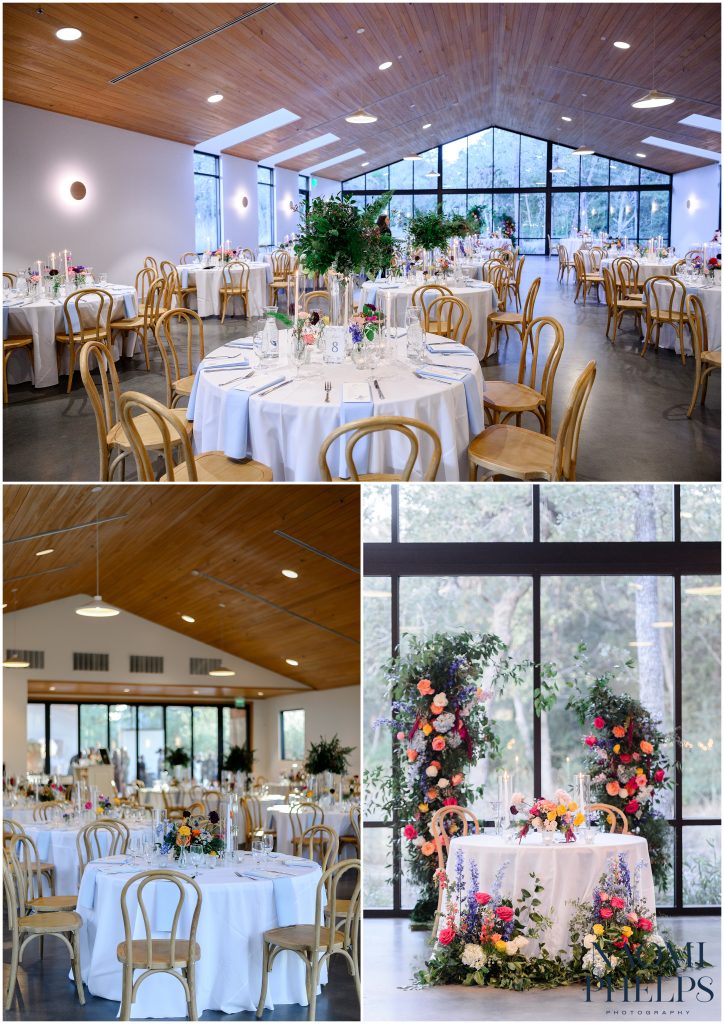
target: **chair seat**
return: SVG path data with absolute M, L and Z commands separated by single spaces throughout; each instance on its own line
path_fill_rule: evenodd
M 41 874 L 54 874 L 56 869 L 54 863 L 50 862 L 38 862 L 38 868 Z
M 53 911 L 74 911 L 77 904 L 77 896 L 69 895 L 53 895 L 40 897 L 27 901 L 27 905 L 36 911 L 41 911 L 45 913 Z
M 221 451 L 214 451 L 195 456 L 195 464 L 198 481 L 224 481 L 228 482 L 249 481 L 273 481 L 273 475 L 270 468 L 252 459 L 237 462 L 230 459 Z M 188 480 L 188 470 L 185 462 L 174 468 L 174 477 L 176 481 Z M 164 482 L 168 477 L 164 474 L 160 479 Z
M 95 329 L 82 329 L 81 331 L 73 333 L 72 338 L 73 342 L 77 344 L 93 340 L 107 341 L 107 336 L 105 330 L 100 330 L 97 334 Z M 70 343 L 72 337 L 65 333 L 57 333 L 55 337 L 56 342 L 65 343 Z
M 5 351 L 8 351 L 28 346 L 33 344 L 33 338 L 31 334 L 26 336 L 19 336 L 6 338 L 3 342 L 3 347 Z
M 152 449 L 163 449 L 163 441 L 161 433 L 152 416 L 146 412 L 133 418 L 144 447 Z M 116 446 L 122 448 L 130 448 L 130 444 L 122 424 L 118 421 L 107 434 L 107 442 L 109 446 Z M 179 416 L 179 421 L 190 435 L 193 425 L 183 417 Z M 172 447 L 174 443 L 172 438 Z M 176 445 L 180 442 L 176 441 Z
M 219 290 L 220 294 L 225 294 L 231 296 L 238 296 L 245 297 L 248 293 L 248 288 L 240 291 L 238 287 L 233 285 L 230 286 L 226 285 L 222 285 Z
M 192 391 L 195 376 L 191 375 L 180 379 L 172 383 L 172 388 L 175 393 L 181 395 L 190 395 Z
M 265 931 L 263 936 L 265 941 L 284 948 L 300 950 L 315 948 L 315 929 L 313 925 L 293 925 Z M 320 927 L 319 938 L 320 946 L 326 947 L 329 943 L 331 933 L 329 927 Z M 333 934 L 333 942 L 341 946 L 344 944 L 344 936 L 339 932 L 335 930 Z
M 701 361 L 715 367 L 721 367 L 722 363 L 722 354 L 721 350 L 714 350 L 712 351 L 706 351 L 701 353 Z
M 663 322 L 674 323 L 688 322 L 689 319 L 687 314 L 683 313 L 663 311 L 657 311 L 649 310 L 649 315 L 651 319 Z
M 505 425 L 493 425 L 473 439 L 468 448 L 468 455 L 491 472 L 528 479 L 548 479 L 552 471 L 555 446 L 555 439 L 531 430 Z
M 190 953 L 194 962 L 201 959 L 201 951 L 198 943 L 194 943 L 192 952 L 188 940 L 177 940 L 175 946 L 173 966 L 178 967 L 183 966 L 190 962 Z M 167 965 L 171 963 L 171 940 L 152 939 L 152 945 L 150 965 L 156 967 Z M 147 944 L 146 940 L 133 940 L 131 944 L 130 961 L 134 966 L 142 967 L 148 964 Z M 121 962 L 127 962 L 126 942 L 122 942 L 117 947 L 117 959 Z
M 138 316 L 111 321 L 111 330 L 138 330 L 144 327 L 144 316 L 139 314 Z
M 584 275 L 584 279 L 586 283 L 603 283 L 603 278 L 602 274 L 593 272 L 589 273 L 588 272 Z
M 618 299 L 616 304 L 619 309 L 634 310 L 638 310 L 645 311 L 647 308 L 646 304 L 640 299 L 633 298 L 629 297 L 630 298 Z
M 20 931 L 35 933 L 46 933 L 74 931 L 82 927 L 83 921 L 80 915 L 72 911 L 36 914 L 18 918 L 18 924 Z
M 521 412 L 537 408 L 540 403 L 544 401 L 544 396 L 526 385 L 504 381 L 486 381 L 484 385 L 484 405 L 488 408 L 499 411 L 506 411 Z
M 522 312 L 506 311 L 490 313 L 488 317 L 488 322 L 492 322 L 500 324 L 523 324 L 523 316 Z

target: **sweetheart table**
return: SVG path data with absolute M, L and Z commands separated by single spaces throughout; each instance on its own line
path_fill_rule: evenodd
M 531 871 L 539 877 L 544 888 L 538 895 L 541 901 L 540 913 L 553 918 L 552 926 L 543 937 L 550 955 L 569 948 L 569 925 L 574 913 L 569 901 L 589 899 L 611 856 L 624 855 L 636 893 L 635 879 L 638 885 L 638 895 L 646 901 L 653 915 L 655 908 L 654 886 L 646 840 L 639 836 L 596 832 L 593 845 L 585 844 L 581 838 L 572 843 L 556 843 L 545 847 L 539 834 L 529 834 L 519 843 L 512 830 L 504 835 L 475 835 L 451 838 L 446 869 L 450 877 L 454 876 L 457 852 L 462 851 L 465 867 L 465 883 L 469 885 L 469 865 L 473 860 L 478 867 L 480 890 L 490 892 L 496 872 L 507 864 L 500 891 L 515 902 L 523 888 L 530 889 Z
M 322 872 L 318 864 L 301 858 L 274 857 L 267 863 L 278 875 L 259 868 L 250 855 L 243 855 L 233 864 L 201 869 L 194 879 L 203 893 L 196 938 L 202 954 L 196 966 L 196 987 L 198 1016 L 208 1009 L 233 1014 L 255 1010 L 261 992 L 263 932 L 287 924 L 314 924 L 316 887 Z M 85 870 L 76 907 L 83 920 L 80 941 L 83 980 L 92 995 L 113 1000 L 121 999 L 122 968 L 116 957 L 116 946 L 124 940 L 120 903 L 121 889 L 135 874 L 150 869 L 144 866 L 124 867 L 119 857 L 94 861 Z M 188 1015 L 180 982 L 167 975 L 154 975 L 142 983 L 130 1015 L 134 1018 L 162 1018 L 182 1020 Z M 285 950 L 276 958 L 269 980 L 266 1008 L 273 1009 L 276 1003 L 307 1005 L 304 965 L 299 957 Z M 144 899 L 155 938 L 168 938 L 175 902 L 164 896 L 161 884 L 146 887 Z M 133 885 L 126 896 L 135 939 L 146 936 Z M 187 937 L 195 904 L 195 891 L 189 886 L 177 932 L 179 938 Z M 263 877 L 239 877 L 237 872 L 255 874 Z

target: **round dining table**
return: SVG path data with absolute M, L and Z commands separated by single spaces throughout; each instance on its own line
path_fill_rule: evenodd
M 229 1014 L 256 1011 L 262 980 L 263 932 L 289 924 L 314 924 L 316 892 L 322 869 L 314 861 L 277 855 L 258 863 L 252 855 L 239 853 L 234 862 L 220 861 L 216 866 L 184 869 L 200 886 L 202 897 L 196 939 L 202 954 L 196 966 L 196 994 L 198 1015 L 209 1009 Z M 115 951 L 124 938 L 120 901 L 123 886 L 138 873 L 156 868 L 178 869 L 175 861 L 163 857 L 164 863 L 126 865 L 120 856 L 93 861 L 85 870 L 78 897 L 77 911 L 83 919 L 80 941 L 82 977 L 91 995 L 112 1000 L 121 999 L 122 968 Z M 187 1012 L 182 985 L 168 975 L 160 974 L 147 978 L 139 988 L 131 1013 L 132 1018 L 186 1019 Z M 308 1005 L 303 961 L 287 950 L 276 958 L 270 976 L 265 1008 L 273 1010 L 276 1004 Z M 168 938 L 178 893 L 172 882 L 147 886 L 144 896 L 153 938 Z M 146 937 L 135 884 L 128 889 L 127 902 L 134 939 Z M 187 938 L 197 895 L 189 885 L 177 931 L 178 938 Z M 326 982 L 326 969 L 320 981 Z
M 702 303 L 707 324 L 708 350 L 721 350 L 722 300 L 722 291 L 720 281 L 712 285 L 708 280 L 703 282 L 700 278 L 689 280 L 684 275 L 681 279 L 685 287 L 687 295 L 697 295 Z M 660 334 L 659 347 L 679 351 L 679 343 L 674 330 L 671 326 L 663 324 Z M 684 350 L 686 354 L 692 354 L 690 331 L 686 327 L 683 332 L 684 340 Z
M 235 360 L 222 367 L 218 358 L 206 359 L 198 369 L 187 412 L 194 425 L 193 437 L 195 453 L 222 450 L 231 459 L 250 457 L 271 468 L 275 481 L 320 481 L 319 452 L 325 437 L 341 423 L 373 416 L 406 416 L 429 424 L 441 438 L 442 454 L 437 480 L 467 479 L 467 449 L 470 439 L 485 428 L 482 415 L 483 377 L 477 354 L 467 347 L 449 341 L 446 353 L 427 354 L 431 362 L 418 365 L 407 360 L 404 333 L 388 341 L 388 354 L 375 370 L 358 370 L 350 360 L 337 364 L 322 363 L 319 352 L 299 376 L 288 358 L 289 333 L 280 331 L 279 357 L 272 367 L 252 368 L 248 338 L 225 344 L 224 352 L 237 352 Z M 354 452 L 360 472 L 393 473 L 402 471 L 409 455 L 409 442 L 397 432 L 379 431 L 369 437 L 365 456 Z M 411 479 L 421 479 L 432 452 L 432 440 L 420 433 L 420 451 Z M 348 476 L 343 446 L 336 442 L 327 456 L 333 476 Z M 436 335 L 426 335 L 427 343 L 441 342 Z M 276 388 L 259 394 L 261 387 Z
M 465 344 L 476 353 L 480 360 L 484 355 L 487 336 L 487 318 L 497 307 L 497 297 L 492 284 L 475 279 L 469 284 L 454 284 L 450 278 L 429 283 L 440 283 L 469 307 L 472 319 Z M 399 283 L 395 282 L 368 281 L 362 285 L 362 301 L 377 306 L 393 327 L 404 328 L 406 311 L 411 302 L 413 293 L 424 283 L 403 280 Z
M 520 842 L 512 829 L 500 835 L 473 835 L 452 838 L 448 852 L 447 873 L 452 880 L 456 877 L 458 853 L 462 855 L 464 886 L 470 886 L 470 864 L 475 861 L 479 874 L 479 891 L 490 892 L 498 871 L 504 867 L 501 889 L 502 896 L 510 898 L 515 906 L 522 889 L 531 889 L 531 872 L 539 877 L 543 888 L 537 897 L 542 901 L 538 912 L 552 918 L 552 924 L 542 937 L 551 956 L 569 949 L 570 922 L 576 911 L 569 901 L 589 899 L 611 859 L 623 854 L 636 895 L 645 900 L 650 911 L 655 912 L 654 885 L 646 840 L 640 836 L 593 832 L 593 844 L 586 844 L 580 836 L 576 842 L 557 842 L 545 846 L 539 833 L 530 833 Z
M 55 335 L 67 331 L 63 308 L 64 298 L 37 298 L 13 289 L 4 289 L 3 294 L 3 339 L 24 335 L 33 335 L 33 365 L 32 369 L 26 353 L 19 349 L 11 355 L 7 368 L 8 384 L 16 384 L 31 380 L 35 388 L 52 387 L 59 381 Z M 112 320 L 134 317 L 138 313 L 137 295 L 134 287 L 104 283 L 94 287 L 110 292 L 113 299 Z M 140 343 L 136 333 L 127 332 L 122 335 L 115 333 L 113 337 L 113 355 L 116 360 L 123 355 L 132 357 Z M 81 326 L 94 326 L 99 299 L 91 295 L 79 303 Z M 68 344 L 63 346 L 60 373 L 67 374 L 69 362 Z
M 628 256 L 631 260 L 638 264 L 638 280 L 641 285 L 648 279 L 655 276 L 671 276 L 673 265 L 681 259 L 678 257 L 668 257 L 660 259 L 656 257 L 652 257 Z M 608 257 L 601 260 L 601 269 L 611 269 L 612 260 L 617 257 Z
M 185 300 L 189 304 L 189 308 L 196 309 L 200 317 L 219 316 L 221 311 L 220 289 L 222 285 L 223 266 L 208 266 L 202 263 L 177 265 L 177 269 L 182 288 L 188 286 L 195 285 L 196 293 L 188 293 Z M 249 309 L 245 310 L 241 299 L 235 297 L 228 303 L 227 316 L 237 315 L 256 316 L 263 315 L 264 308 L 269 305 L 268 286 L 272 279 L 272 271 L 269 263 L 244 261 L 249 265 Z M 239 268 L 231 267 L 231 281 L 238 281 L 240 274 Z
M 293 836 L 291 818 L 291 806 L 287 804 L 272 804 L 266 807 L 266 814 L 267 828 L 274 828 L 277 834 L 276 847 L 278 852 L 291 854 L 293 850 L 292 842 Z M 338 836 L 351 835 L 353 831 L 350 816 L 352 805 L 336 804 L 331 807 L 323 807 L 324 820 L 317 820 L 316 824 L 323 824 L 331 828 Z M 314 810 L 298 812 L 300 827 L 304 830 L 313 825 Z M 340 845 L 340 856 L 343 851 Z
M 24 827 L 29 824 L 33 823 L 36 819 L 36 811 L 37 805 L 33 802 L 27 804 L 3 805 L 3 818 L 14 821 Z

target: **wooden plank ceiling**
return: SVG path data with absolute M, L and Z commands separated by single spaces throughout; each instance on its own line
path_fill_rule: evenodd
M 340 141 L 282 164 L 298 170 L 359 147 L 366 155 L 319 172 L 339 180 L 359 175 L 361 161 L 369 161 L 371 169 L 494 124 L 577 147 L 582 142 L 580 104 L 586 103 L 586 137 L 603 155 L 635 162 L 643 137 L 653 135 L 719 152 L 721 135 L 677 123 L 691 113 L 720 117 L 720 8 L 718 3 L 678 4 L 447 4 L 275 4 L 240 23 L 112 86 L 109 80 L 256 7 L 252 4 L 78 4 L 52 3 L 38 11 L 34 4 L 4 4 L 4 94 L 6 99 L 193 145 L 285 106 L 301 119 L 228 150 L 254 162 L 331 131 Z M 706 159 L 647 146 L 646 166 L 671 173 L 706 164 Z M 656 87 L 679 97 L 673 105 L 655 110 L 634 110 L 630 104 L 651 87 L 654 24 L 656 28 Z M 349 125 L 343 118 L 362 105 L 379 117 L 373 125 Z M 82 30 L 83 38 L 71 44 L 57 41 L 54 31 L 67 25 Z M 225 101 L 211 106 L 206 97 L 220 90 Z M 616 39 L 631 43 L 629 51 L 613 48 Z M 388 59 L 393 67 L 381 73 L 377 66 Z
M 100 488 L 72 485 L 4 486 L 4 601 L 14 608 L 11 588 L 17 588 L 17 607 L 21 609 L 82 593 L 95 594 L 95 527 L 34 539 L 22 538 L 122 514 L 126 517 L 101 526 L 101 592 L 105 602 L 317 689 L 359 684 L 359 564 L 360 534 L 358 489 L 334 486 L 236 487 L 189 485 L 162 487 L 117 484 Z M 258 596 L 261 601 L 191 572 L 195 569 Z M 302 547 L 274 531 L 280 531 L 341 561 L 344 565 Z M 300 578 L 291 581 L 280 573 L 284 567 L 296 571 Z M 192 625 L 181 621 L 182 613 L 196 618 Z M 301 663 L 295 668 L 285 664 L 288 656 Z M 37 556 L 36 551 L 53 548 L 51 555 Z

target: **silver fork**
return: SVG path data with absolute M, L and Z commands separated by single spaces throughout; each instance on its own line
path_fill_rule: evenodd
M 332 387 L 331 381 L 324 381 L 324 388 L 326 395 L 325 399 L 325 403 L 329 403 L 330 398 L 330 394 Z

